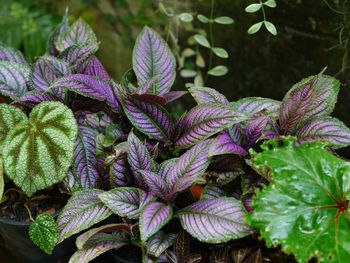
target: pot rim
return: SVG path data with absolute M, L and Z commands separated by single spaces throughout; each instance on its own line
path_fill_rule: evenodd
M 2 216 L 0 213 L 0 224 L 5 224 L 19 226 L 30 226 L 33 222 L 31 221 L 27 222 L 19 221 L 16 219 L 11 219 L 3 217 Z M 59 213 L 61 210 L 61 209 L 55 212 L 57 213 L 51 216 L 55 219 L 57 218 Z

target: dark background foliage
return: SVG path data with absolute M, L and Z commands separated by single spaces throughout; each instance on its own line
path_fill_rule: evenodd
M 213 64 L 223 64 L 229 68 L 229 73 L 222 77 L 209 77 L 205 84 L 222 92 L 232 101 L 247 96 L 256 96 L 269 97 L 280 100 L 293 84 L 305 77 L 319 72 L 327 66 L 326 73 L 336 77 L 343 83 L 335 112 L 336 116 L 350 126 L 349 102 L 350 94 L 349 44 L 350 14 L 350 0 L 278 0 L 276 9 L 266 9 L 268 19 L 277 26 L 278 36 L 272 36 L 263 27 L 257 34 L 247 35 L 249 26 L 261 20 L 261 13 L 247 14 L 243 9 L 256 0 L 215 0 L 214 5 L 214 16 L 229 16 L 236 20 L 234 24 L 227 26 L 214 24 L 214 43 L 228 51 L 230 57 L 226 60 L 214 58 Z M 176 7 L 176 13 L 189 12 L 195 15 L 199 13 L 209 16 L 212 0 L 164 0 L 68 0 L 62 1 L 34 0 L 0 0 L 0 13 L 2 18 L 0 22 L 0 40 L 21 49 L 31 60 L 44 52 L 48 34 L 59 21 L 66 7 L 69 7 L 71 20 L 81 16 L 93 27 L 101 43 L 98 55 L 113 77 L 119 81 L 124 72 L 131 67 L 131 54 L 134 41 L 144 24 L 153 27 L 166 37 L 168 25 L 174 22 L 159 10 L 159 2 L 168 7 Z M 186 47 L 189 34 L 181 23 L 178 29 L 179 46 Z M 178 77 L 174 89 L 185 90 L 185 80 Z M 208 32 L 208 26 L 195 19 L 192 23 L 194 27 L 199 27 Z M 194 105 L 189 96 L 183 100 L 182 109 Z M 209 61 L 209 52 L 204 48 L 198 47 L 205 61 Z

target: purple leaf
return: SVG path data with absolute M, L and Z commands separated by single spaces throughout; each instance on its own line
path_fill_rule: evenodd
M 138 188 L 128 187 L 118 187 L 109 191 L 99 194 L 100 200 L 111 210 L 116 214 L 122 217 L 126 217 L 130 219 L 137 219 L 140 213 L 139 209 L 140 199 L 140 193 Z
M 65 32 L 69 29 L 68 16 L 68 7 L 67 9 L 66 7 L 65 14 L 62 19 L 61 23 L 57 26 L 51 34 L 49 38 L 48 44 L 48 50 L 51 55 L 56 56 L 57 56 L 59 52 L 58 51 L 56 47 L 59 36 Z
M 214 89 L 205 87 L 191 87 L 193 88 L 189 88 L 189 91 L 197 103 L 198 104 L 212 103 L 216 103 L 225 105 L 229 104 L 229 102 L 226 97 Z
M 273 119 L 268 119 L 266 126 L 263 132 L 262 138 L 265 139 L 272 139 L 280 137 L 280 133 L 279 126 L 276 122 L 277 121 L 271 120 Z
M 245 149 L 248 149 L 252 147 L 262 135 L 263 132 L 270 118 L 267 116 L 263 114 L 256 114 L 256 116 L 252 116 L 252 120 L 250 120 L 245 128 L 245 141 L 244 145 Z
M 147 246 L 147 250 L 148 254 L 152 255 L 158 258 L 160 255 L 174 243 L 177 237 L 177 234 L 171 233 L 166 233 L 162 231 L 159 231 L 149 239 Z
M 4 61 L 15 62 L 21 64 L 25 65 L 23 66 L 28 66 L 28 64 L 21 52 L 17 50 L 12 47 L 7 46 L 0 42 L 0 61 Z
M 79 69 L 78 73 L 99 77 L 104 79 L 110 81 L 111 79 L 109 75 L 104 67 L 100 61 L 96 56 L 93 56 L 90 60 L 86 61 Z
M 200 200 L 207 200 L 220 198 L 226 196 L 230 195 L 220 187 L 216 185 L 212 184 L 209 184 L 205 186 L 201 195 Z
M 28 92 L 19 98 L 16 102 L 21 102 L 29 105 L 34 106 L 42 102 L 47 101 L 58 101 L 63 103 L 62 97 L 58 97 L 51 93 L 38 91 L 37 90 L 33 90 Z
M 119 112 L 117 113 L 121 113 L 123 112 L 121 102 L 121 85 L 112 81 L 112 86 L 111 84 L 112 89 L 111 93 L 107 98 L 107 104 L 111 107 L 112 111 Z
M 144 170 L 139 170 L 141 171 L 137 171 L 141 174 L 143 180 L 146 184 L 147 185 L 150 192 L 160 197 L 165 198 L 167 194 L 167 185 L 165 179 L 158 175 L 150 171 Z
M 303 115 L 306 110 L 309 106 L 312 99 L 313 91 L 311 86 L 307 85 L 302 87 L 298 89 L 294 89 L 289 92 L 283 101 L 281 106 L 279 122 L 280 122 L 280 127 L 283 133 L 286 134 L 298 126 L 299 122 L 303 120 Z
M 154 194 L 149 192 L 144 191 L 140 189 L 140 203 L 139 207 L 140 211 L 148 204 L 151 202 L 153 202 L 156 198 Z
M 246 155 L 247 151 L 245 149 L 238 145 L 234 143 L 230 136 L 226 133 L 221 133 L 223 134 L 218 135 L 211 145 L 209 151 L 209 157 L 212 157 L 218 155 L 229 154 Z
M 312 76 L 294 85 L 284 98 L 282 104 L 280 112 L 280 120 L 281 130 L 285 133 L 290 132 L 294 132 L 301 126 L 303 122 L 307 121 L 312 118 L 317 117 L 326 116 L 330 114 L 333 110 L 336 102 L 340 84 L 339 81 L 329 76 L 325 75 L 321 73 L 315 76 Z M 311 94 L 307 104 L 300 102 L 296 102 L 297 94 L 308 92 L 311 88 Z M 302 108 L 302 110 L 298 110 L 295 118 L 286 118 L 293 115 L 297 108 Z M 294 106 L 295 102 L 302 105 L 299 107 Z M 295 123 L 295 125 L 290 124 L 291 122 Z M 292 121 L 288 120 L 292 119 Z
M 152 103 L 156 103 L 161 105 L 165 105 L 166 103 L 166 99 L 164 97 L 157 95 L 148 93 L 142 94 L 132 93 L 134 94 L 131 94 L 133 98 L 135 98 L 139 100 Z
M 173 159 L 169 159 L 161 163 L 159 168 L 158 175 L 163 178 L 166 179 L 166 178 L 170 171 L 174 166 L 175 164 L 179 159 L 180 158 L 171 158 Z
M 73 45 L 65 50 L 59 54 L 58 58 L 59 58 L 70 64 L 76 71 L 79 71 L 83 64 L 87 62 L 88 60 L 92 58 L 98 49 L 98 45 Z
M 166 100 L 166 104 L 176 100 L 177 99 L 181 97 L 186 94 L 188 93 L 185 91 L 170 91 L 170 92 L 163 94 L 164 99 Z
M 67 238 L 88 228 L 97 223 L 102 221 L 111 215 L 112 211 L 107 208 L 98 198 L 98 194 L 103 193 L 103 191 L 96 189 L 92 190 L 87 190 L 83 191 L 75 192 L 59 215 L 57 220 L 57 224 L 59 232 L 59 241 L 61 242 Z
M 83 248 L 78 250 L 73 254 L 68 263 L 84 263 L 89 262 L 96 258 L 100 255 L 110 250 L 114 249 L 118 249 L 123 246 L 125 245 L 125 241 L 118 238 L 111 234 L 102 233 L 98 233 L 93 237 L 89 241 Z
M 298 137 L 297 144 L 301 144 L 305 142 L 316 141 L 328 141 L 332 143 L 332 148 L 341 148 L 350 145 L 350 130 L 344 123 L 339 120 L 335 118 L 329 117 L 322 117 L 318 118 L 312 119 L 303 126 L 298 130 L 297 130 L 295 135 Z
M 280 105 L 281 103 L 282 102 L 267 98 L 255 97 L 248 97 L 239 100 L 230 104 L 231 105 L 235 108 L 242 112 L 250 115 L 254 115 L 254 114 L 259 112 L 266 111 L 273 117 L 277 117 L 280 109 Z
M 96 130 L 101 133 L 105 131 L 108 126 L 113 123 L 113 119 L 103 111 L 102 111 L 95 113 L 94 113 L 87 110 L 83 111 L 79 111 L 75 113 L 75 116 L 77 120 L 78 124 L 88 126 Z
M 208 155 L 210 146 L 214 140 L 206 140 L 199 143 L 182 155 L 175 164 L 168 174 L 166 179 L 168 184 L 169 188 L 172 188 L 172 194 L 179 192 L 185 189 L 191 185 L 195 180 L 203 174 L 209 165 L 210 161 Z
M 167 224 L 172 217 L 173 213 L 172 207 L 163 203 L 154 201 L 149 203 L 142 209 L 139 222 L 140 231 L 141 239 L 142 241 L 146 241 L 159 230 L 165 225 Z
M 72 74 L 71 71 L 67 63 L 57 58 L 50 56 L 43 56 L 37 60 L 34 66 L 33 77 L 34 88 L 40 91 L 47 91 L 52 83 L 58 78 Z
M 184 148 L 192 146 L 198 142 L 207 138 L 234 124 L 241 122 L 248 118 L 243 114 L 226 106 L 218 104 L 200 104 L 191 110 L 185 117 L 184 121 L 188 126 L 177 141 L 176 140 L 176 145 Z
M 106 101 L 108 96 L 111 94 L 112 90 L 110 84 L 102 79 L 97 77 L 87 75 L 79 74 L 74 74 L 72 75 L 66 76 L 58 79 L 52 84 L 50 88 L 65 88 L 72 91 L 87 97 L 98 100 L 102 101 Z
M 202 242 L 209 243 L 222 243 L 234 239 L 238 239 L 250 234 L 250 230 L 248 226 L 245 222 L 244 215 L 245 210 L 240 201 L 233 198 L 217 198 L 219 199 L 214 199 L 199 201 L 179 211 L 176 215 L 180 220 L 182 227 L 195 238 Z
M 237 145 L 241 145 L 243 141 L 244 137 L 244 133 L 243 129 L 242 124 L 236 124 L 232 126 L 227 128 L 227 129 L 222 132 L 225 133 L 233 140 L 231 141 Z
M 147 27 L 145 27 L 138 37 L 133 52 L 133 68 L 138 80 L 139 84 L 145 83 L 152 78 L 157 77 L 157 81 L 152 86 L 152 94 L 163 94 L 169 91 L 174 81 L 176 72 L 176 61 L 167 44 L 155 31 Z
M 120 157 L 113 161 L 113 162 L 111 166 L 110 165 L 109 175 L 110 187 L 113 188 L 117 187 L 126 186 L 128 183 L 130 175 L 127 159 L 123 157 Z
M 90 128 L 85 126 L 79 125 L 78 128 L 78 135 L 75 143 L 74 156 L 73 160 L 72 165 L 69 172 L 68 177 L 74 177 L 74 179 L 67 180 L 70 182 L 74 181 L 74 185 L 72 187 L 73 191 L 81 190 L 95 187 L 96 182 L 99 178 L 99 174 L 97 169 L 96 146 L 96 140 L 97 132 Z
M 89 25 L 83 20 L 80 17 L 74 24 L 58 37 L 58 38 L 56 46 L 59 51 L 62 51 L 74 45 L 78 45 L 87 44 L 97 45 L 97 39 L 93 31 Z
M 17 62 L 0 61 L 0 93 L 11 98 L 15 100 L 26 94 L 28 90 L 28 83 L 30 79 L 31 71 L 30 73 L 30 68 L 21 64 L 15 63 Z
M 135 127 L 142 132 L 151 138 L 164 142 L 169 142 L 169 135 L 171 128 L 172 123 L 168 112 L 161 106 L 155 103 L 147 102 L 138 99 L 133 97 L 127 96 L 124 101 L 124 110 L 126 115 L 133 125 Z

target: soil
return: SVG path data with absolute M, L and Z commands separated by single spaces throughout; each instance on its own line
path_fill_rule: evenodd
M 12 219 L 17 221 L 26 222 L 30 222 L 30 218 L 29 213 L 27 208 L 29 208 L 32 218 L 36 218 L 37 215 L 45 213 L 54 216 L 66 203 L 70 195 L 60 193 L 59 188 L 54 186 L 46 190 L 41 191 L 29 198 L 17 188 L 13 185 L 10 184 L 7 191 L 6 199 L 0 206 L 0 217 L 8 219 Z

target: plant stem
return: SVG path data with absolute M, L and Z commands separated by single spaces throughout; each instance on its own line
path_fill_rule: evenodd
M 260 2 L 263 15 L 263 19 L 265 23 L 266 20 L 266 16 L 264 6 L 262 0 L 259 0 L 259 2 Z
M 27 204 L 28 203 L 24 203 L 24 207 L 25 207 L 29 215 L 30 220 L 34 222 L 35 221 L 32 216 L 31 213 L 31 212 Z
M 213 18 L 214 12 L 215 0 L 211 0 L 211 10 L 210 15 L 209 30 L 209 34 L 210 38 L 209 40 L 210 42 L 210 46 L 213 47 L 214 45 L 213 27 Z M 211 50 L 210 48 L 209 61 L 208 66 L 208 70 L 210 70 L 212 66 L 213 54 L 212 48 Z M 208 77 L 208 72 L 207 70 L 205 80 L 204 82 L 206 82 Z

